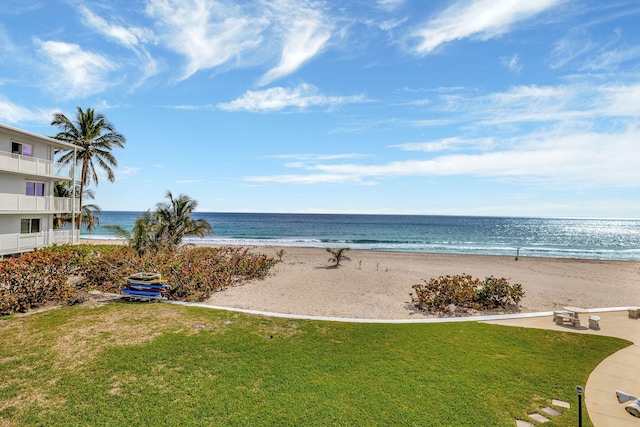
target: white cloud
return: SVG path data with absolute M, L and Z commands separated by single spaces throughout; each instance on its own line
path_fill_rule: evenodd
M 42 56 L 46 58 L 50 65 L 46 71 L 49 77 L 46 81 L 47 88 L 59 92 L 66 98 L 74 98 L 102 92 L 109 84 L 108 73 L 119 68 L 104 56 L 83 50 L 79 45 L 56 41 L 42 41 L 36 38 L 34 42 Z
M 331 37 L 333 26 L 330 19 L 323 12 L 317 3 L 309 1 L 293 0 L 280 0 L 269 3 L 271 7 L 270 14 L 274 28 L 273 39 L 281 49 L 279 53 L 280 57 L 279 63 L 261 78 L 259 84 L 265 85 L 294 72 L 305 63 L 322 52 Z
M 521 183 L 529 183 L 544 187 L 585 189 L 592 188 L 636 188 L 640 178 L 640 170 L 637 166 L 637 156 L 629 154 L 637 152 L 637 142 L 640 138 L 640 131 L 632 129 L 624 132 L 613 134 L 588 132 L 535 134 L 514 140 L 502 141 L 496 145 L 509 147 L 501 150 L 483 152 L 476 154 L 460 154 L 436 156 L 432 158 L 390 162 L 379 164 L 299 164 L 309 173 L 283 175 L 248 177 L 244 181 L 267 183 L 293 183 L 298 184 L 343 183 L 369 184 L 375 180 L 386 177 L 442 176 L 471 176 L 479 178 L 517 181 Z M 486 142 L 481 140 L 475 145 L 481 145 Z
M 294 154 L 280 155 L 266 156 L 263 158 L 289 159 L 293 159 L 307 162 L 320 161 L 332 160 L 347 159 L 363 157 L 363 154 L 348 153 L 346 154 Z
M 376 3 L 378 8 L 390 12 L 394 11 L 402 7 L 406 2 L 406 0 L 377 0 Z
M 245 182 L 260 183 L 271 183 L 294 184 L 307 184 L 330 183 L 361 182 L 360 178 L 354 175 L 338 174 L 320 174 L 298 175 L 293 175 L 256 176 L 243 178 Z
M 41 110 L 33 111 L 15 104 L 0 96 L 0 121 L 13 124 L 30 121 L 44 122 L 48 123 L 50 121 L 53 114 L 53 110 Z
M 481 148 L 485 149 L 493 145 L 493 138 L 469 139 L 465 139 L 457 137 L 451 137 L 434 141 L 422 142 L 415 142 L 393 145 L 389 147 L 394 148 L 398 148 L 405 151 L 413 151 L 436 152 L 448 151 L 473 148 Z
M 478 114 L 486 117 L 478 123 L 485 125 L 493 125 L 509 123 L 542 122 L 560 122 L 566 125 L 582 120 L 592 120 L 596 124 L 606 118 L 615 117 L 636 119 L 640 113 L 640 83 L 596 85 L 577 83 L 577 84 L 554 87 L 526 86 L 515 87 L 506 92 L 493 94 L 485 98 L 461 100 L 461 105 L 476 109 L 482 106 Z
M 318 54 L 326 44 L 331 37 L 330 26 L 317 17 L 312 16 L 304 19 L 298 19 L 292 23 L 290 32 L 287 36 L 282 49 L 281 59 L 278 65 L 267 72 L 260 80 L 260 85 L 265 85 L 274 81 L 295 71 L 306 62 Z
M 228 111 L 247 111 L 254 112 L 277 111 L 289 108 L 298 108 L 302 109 L 317 106 L 324 106 L 333 107 L 348 103 L 364 102 L 365 99 L 363 95 L 356 95 L 347 97 L 341 96 L 328 96 L 320 94 L 315 86 L 304 83 L 295 88 L 291 89 L 280 87 L 271 88 L 261 91 L 247 91 L 242 97 L 227 103 L 218 104 L 218 108 Z
M 627 62 L 637 60 L 640 56 L 640 46 L 635 46 L 631 47 L 626 47 L 615 49 L 608 49 L 604 50 L 585 62 L 581 69 L 596 71 L 603 71 L 610 72 L 617 69 L 621 65 Z
M 83 17 L 83 24 L 108 38 L 112 39 L 126 47 L 133 48 L 145 43 L 153 38 L 153 33 L 150 29 L 138 27 L 132 27 L 128 28 L 123 26 L 109 23 L 104 19 L 97 15 L 86 6 L 80 6 L 79 10 Z
M 413 31 L 413 36 L 419 39 L 419 44 L 414 48 L 415 54 L 428 54 L 443 44 L 452 41 L 472 37 L 482 40 L 487 40 L 509 31 L 515 23 L 529 19 L 555 6 L 565 0 L 542 0 L 532 1 L 510 0 L 475 0 L 468 2 L 459 1 L 442 12 L 423 26 Z
M 176 180 L 175 182 L 178 184 L 188 184 L 201 183 L 205 181 L 206 180 L 200 179 L 183 179 L 181 180 Z
M 232 68 L 270 64 L 276 64 L 259 79 L 259 85 L 265 85 L 294 72 L 325 49 L 332 35 L 333 28 L 332 19 L 325 15 L 318 3 L 310 0 L 281 0 L 252 2 L 248 4 L 223 0 L 149 0 L 146 10 L 147 14 L 156 21 L 156 34 L 161 43 L 171 50 L 185 57 L 187 61 L 180 78 L 184 80 L 201 70 L 217 68 L 225 71 Z
M 511 71 L 519 74 L 522 69 L 522 66 L 519 60 L 519 55 L 515 54 L 510 57 L 502 57 L 500 60 L 501 64 Z
M 590 52 L 597 48 L 596 44 L 590 40 L 586 34 L 580 33 L 557 41 L 552 52 L 553 61 L 550 68 L 554 69 L 561 68 Z
M 146 48 L 146 44 L 154 40 L 154 35 L 151 29 L 140 27 L 127 27 L 111 23 L 96 14 L 85 6 L 80 6 L 79 10 L 83 18 L 82 21 L 85 26 L 109 39 L 114 41 L 135 53 L 141 70 L 138 83 L 134 86 L 140 85 L 149 78 L 157 74 L 159 70 L 159 65 Z
M 636 187 L 640 179 L 640 170 L 637 166 L 637 156 L 629 156 L 636 148 L 640 131 L 630 130 L 620 134 L 590 133 L 546 134 L 523 137 L 521 142 L 510 149 L 474 154 L 446 155 L 423 160 L 396 161 L 383 164 L 373 165 L 344 164 L 338 165 L 317 165 L 308 169 L 325 172 L 330 176 L 342 175 L 351 177 L 355 180 L 374 177 L 397 176 L 442 176 L 465 175 L 490 178 L 507 178 L 550 183 L 555 186 L 570 187 Z
M 244 53 L 261 45 L 263 41 L 262 33 L 270 23 L 258 14 L 250 15 L 239 6 L 232 4 L 227 4 L 214 0 L 149 0 L 146 11 L 148 15 L 156 19 L 159 31 L 158 38 L 170 49 L 186 57 L 187 63 L 180 78 L 185 80 L 200 70 L 220 66 L 234 60 L 238 61 Z

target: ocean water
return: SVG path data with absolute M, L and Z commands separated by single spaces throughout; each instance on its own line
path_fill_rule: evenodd
M 476 254 L 571 258 L 621 260 L 640 260 L 640 220 L 596 219 L 517 218 L 497 217 L 390 215 L 297 214 L 235 213 L 196 213 L 193 218 L 204 218 L 214 227 L 214 234 L 205 238 L 186 238 L 187 242 L 229 245 L 294 246 L 307 247 L 348 247 L 352 249 L 436 253 Z M 100 215 L 100 227 L 92 234 L 82 232 L 82 237 L 88 239 L 115 239 L 116 237 L 101 226 L 112 224 L 131 229 L 140 212 L 123 212 L 107 211 Z

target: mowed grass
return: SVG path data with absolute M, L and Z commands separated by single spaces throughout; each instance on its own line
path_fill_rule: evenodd
M 473 322 L 442 324 L 356 324 L 280 319 L 175 305 L 115 302 L 101 306 L 66 307 L 22 317 L 0 319 L 0 426 L 276 426 L 284 425 L 317 426 L 514 426 L 515 420 L 550 404 L 552 398 L 572 402 L 572 408 L 546 426 L 573 426 L 577 424 L 575 385 L 584 385 L 590 372 L 605 357 L 630 343 L 606 337 L 482 324 Z M 585 426 L 591 425 L 585 410 Z

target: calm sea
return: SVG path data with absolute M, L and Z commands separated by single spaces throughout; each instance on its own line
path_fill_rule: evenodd
M 227 213 L 196 213 L 193 217 L 206 219 L 214 228 L 214 234 L 203 239 L 187 238 L 189 242 L 231 245 L 291 246 L 310 247 L 348 247 L 352 249 L 439 253 L 506 255 L 516 255 L 517 250 L 520 256 L 623 260 L 640 260 L 640 220 L 568 219 L 450 216 L 376 215 Z M 122 212 L 108 211 L 100 215 L 100 225 L 120 225 L 129 230 L 141 212 Z M 81 233 L 84 239 L 116 239 L 112 233 L 99 227 L 93 234 Z

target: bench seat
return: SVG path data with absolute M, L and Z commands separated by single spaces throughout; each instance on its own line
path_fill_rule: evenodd
M 553 316 L 553 321 L 557 324 L 571 323 L 575 327 L 580 326 L 580 320 L 578 316 L 575 312 L 563 311 L 554 311 Z

